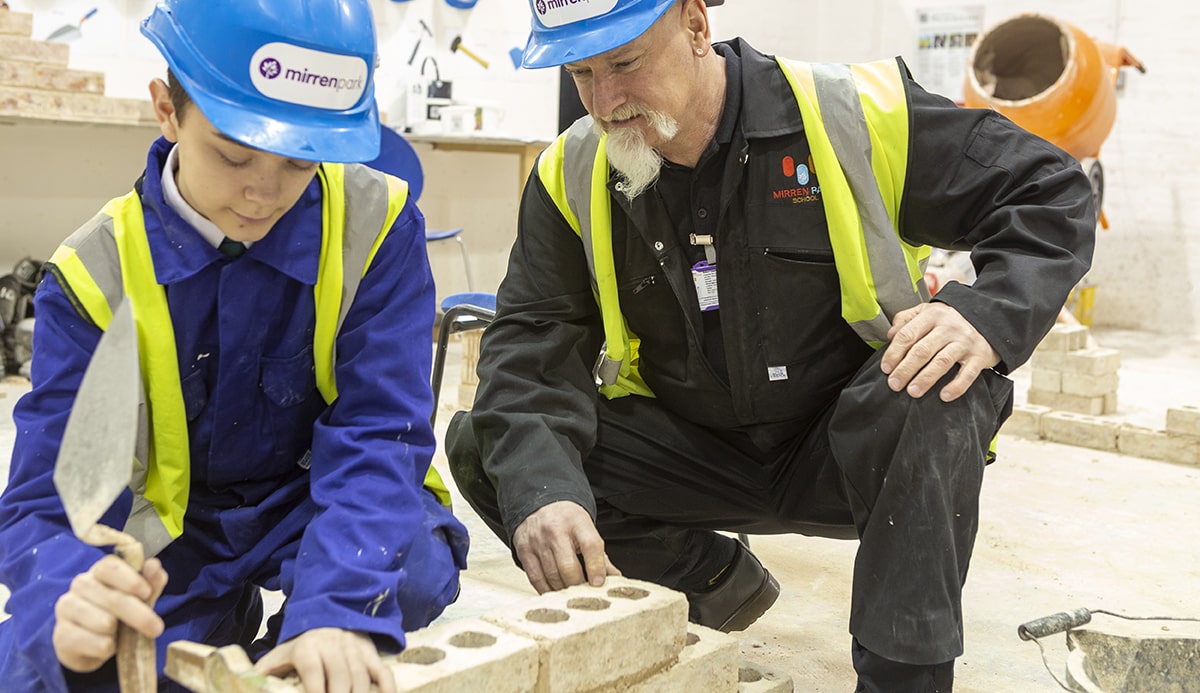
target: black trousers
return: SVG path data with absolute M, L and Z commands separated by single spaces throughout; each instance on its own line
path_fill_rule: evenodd
M 794 533 L 860 540 L 853 577 L 850 631 L 866 649 L 892 660 L 916 665 L 948 662 L 962 653 L 961 595 L 978 525 L 978 502 L 988 446 L 1012 407 L 1012 383 L 993 371 L 984 371 L 964 396 L 945 403 L 936 396 L 953 372 L 920 400 L 890 390 L 879 367 L 881 349 L 811 425 L 777 450 L 760 451 L 743 434 L 702 428 L 662 407 L 656 400 L 634 396 L 600 401 L 597 443 L 584 464 L 597 504 L 596 523 L 612 562 L 626 575 L 675 588 L 702 562 L 715 530 L 765 534 Z M 484 472 L 467 411 L 457 413 L 449 427 L 446 444 L 451 470 L 460 491 L 493 531 L 507 543 L 494 488 Z

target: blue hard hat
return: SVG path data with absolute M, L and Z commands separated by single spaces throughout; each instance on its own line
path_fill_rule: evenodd
M 170 68 L 197 107 L 219 132 L 245 145 L 290 158 L 336 162 L 367 161 L 379 155 L 380 127 L 373 82 L 376 59 L 375 28 L 368 0 L 159 0 L 150 16 L 143 21 L 141 30 L 162 52 Z
M 529 0 L 532 13 L 532 30 L 523 54 L 522 66 L 526 68 L 551 67 L 589 58 L 619 47 L 637 38 L 654 24 L 677 0 Z M 725 0 L 705 0 L 708 6 L 721 5 Z
M 569 0 L 529 0 L 532 11 L 532 30 L 523 55 L 522 67 L 535 68 L 556 66 L 592 57 L 626 44 L 644 33 L 677 0 L 591 0 L 587 2 L 573 2 Z

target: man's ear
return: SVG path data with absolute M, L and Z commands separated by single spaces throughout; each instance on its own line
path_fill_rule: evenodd
M 705 0 L 684 0 L 684 12 L 687 29 L 692 35 L 693 42 L 702 42 L 706 47 L 711 36 L 711 28 L 709 22 Z
M 161 79 L 156 78 L 149 83 L 150 96 L 155 116 L 159 123 L 162 135 L 169 141 L 178 142 L 178 115 L 172 102 L 167 84 Z

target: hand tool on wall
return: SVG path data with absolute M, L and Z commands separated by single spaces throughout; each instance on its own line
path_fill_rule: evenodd
M 433 37 L 432 31 L 422 18 L 419 22 L 421 29 L 418 33 L 418 36 L 412 52 L 407 62 L 408 65 L 412 65 L 419 50 L 423 36 L 426 35 Z
M 99 547 L 114 546 L 114 552 L 140 573 L 144 557 L 141 542 L 123 532 L 99 523 L 101 518 L 128 485 L 133 471 L 139 415 L 140 377 L 136 328 L 130 304 L 127 298 L 119 306 L 99 343 L 85 372 L 65 429 L 53 476 L 53 480 L 74 533 L 87 544 Z M 117 662 L 121 693 L 151 693 L 157 690 L 155 642 L 122 622 L 118 626 Z
M 52 32 L 45 40 L 50 41 L 66 42 L 80 38 L 82 34 L 80 29 L 84 22 L 96 14 L 99 8 L 92 8 L 74 25 L 68 24 L 61 27 Z
M 489 62 L 482 58 L 477 54 L 466 47 L 462 45 L 462 35 L 454 37 L 450 47 L 452 53 L 460 51 L 472 59 L 479 64 L 485 69 L 489 69 Z

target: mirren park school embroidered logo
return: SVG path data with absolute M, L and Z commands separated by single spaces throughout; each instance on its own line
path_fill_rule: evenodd
M 788 155 L 782 158 L 781 163 L 782 176 L 787 181 L 784 188 L 775 188 L 770 191 L 771 201 L 795 204 L 805 204 L 820 201 L 820 187 L 814 180 L 816 172 L 810 155 L 805 162 L 797 164 L 792 156 Z

